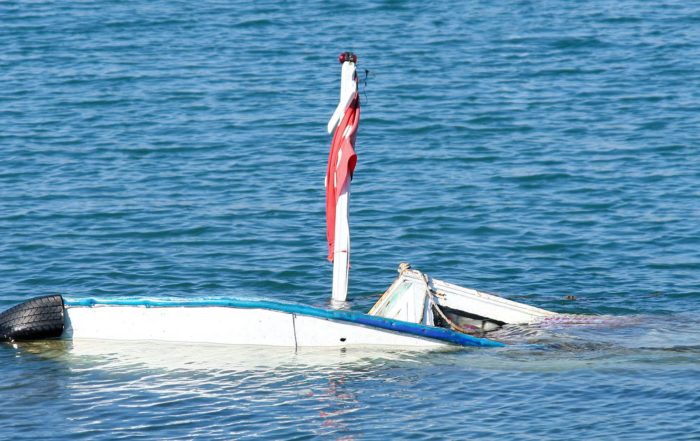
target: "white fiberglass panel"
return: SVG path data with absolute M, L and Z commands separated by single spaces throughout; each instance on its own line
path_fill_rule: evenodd
M 263 309 L 243 309 L 220 307 L 160 307 L 114 306 L 78 307 L 66 308 L 67 324 L 64 336 L 76 339 L 87 338 L 114 340 L 144 340 L 211 343 L 286 346 L 295 346 L 293 318 L 291 314 Z
M 336 322 L 324 319 L 306 316 L 296 316 L 295 323 L 298 346 L 341 346 L 364 345 L 410 346 L 433 347 L 446 346 L 443 342 L 412 336 L 360 325 L 340 322 Z
M 372 309 L 369 314 L 373 315 L 415 323 L 425 323 L 426 303 L 426 286 L 424 281 L 418 280 L 401 279 L 398 283 L 394 283 L 385 293 L 382 297 Z
M 379 345 L 425 347 L 445 346 L 442 342 L 371 327 L 321 318 L 263 309 L 250 309 L 223 307 L 150 307 L 104 305 L 89 307 L 66 307 L 66 329 L 64 336 L 75 340 L 88 339 L 137 341 L 168 341 L 172 342 L 280 346 L 294 347 L 299 346 L 326 346 L 341 347 L 355 345 Z

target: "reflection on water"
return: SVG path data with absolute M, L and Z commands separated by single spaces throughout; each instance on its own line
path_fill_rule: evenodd
M 297 369 L 331 368 L 336 369 L 360 369 L 366 366 L 393 360 L 406 360 L 415 359 L 430 350 L 417 350 L 386 347 L 348 348 L 302 348 L 298 349 L 283 347 L 249 346 L 242 345 L 188 344 L 169 342 L 141 342 L 98 340 L 59 340 L 16 343 L 17 350 L 29 352 L 65 363 L 74 368 L 81 366 L 91 366 L 103 369 L 117 369 L 132 368 L 140 366 L 151 369 L 177 370 L 220 371 L 240 372 L 245 371 L 260 371 L 283 368 L 292 370 Z

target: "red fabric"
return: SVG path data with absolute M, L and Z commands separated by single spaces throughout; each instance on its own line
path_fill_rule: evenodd
M 346 109 L 343 117 L 336 128 L 332 141 L 329 156 L 326 179 L 326 214 L 328 249 L 328 260 L 332 262 L 334 249 L 336 204 L 344 184 L 349 179 L 351 180 L 357 159 L 354 149 L 357 131 L 360 118 L 360 109 L 359 94 L 358 91 Z M 343 137 L 347 127 L 351 127 L 347 137 Z M 338 153 L 342 151 L 340 164 L 338 162 Z

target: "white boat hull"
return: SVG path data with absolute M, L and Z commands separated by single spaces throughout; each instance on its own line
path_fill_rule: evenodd
M 346 323 L 320 318 L 264 309 L 242 309 L 226 307 L 149 307 L 104 305 L 91 307 L 79 306 L 66 308 L 66 329 L 63 336 L 72 339 L 91 339 L 141 341 L 164 341 L 190 343 L 205 343 L 239 345 L 254 345 L 288 347 L 307 346 L 312 347 L 367 346 L 373 345 L 437 347 L 444 346 L 448 343 L 355 324 Z
M 483 336 L 505 324 L 531 324 L 560 317 L 556 313 L 434 279 L 403 264 L 399 276 L 368 314 L 267 301 L 225 298 L 213 299 L 64 299 L 60 296 L 49 296 L 32 299 L 0 314 L 0 340 L 55 338 L 136 341 L 161 341 L 202 344 L 251 345 L 285 347 L 337 347 L 360 346 L 433 347 L 452 345 L 485 347 L 504 345 Z
M 360 346 L 437 347 L 449 345 L 470 346 L 502 346 L 501 343 L 444 329 L 350 311 L 339 311 L 285 303 L 229 298 L 221 299 L 139 299 L 129 298 L 107 299 L 68 299 L 56 295 L 35 298 L 0 313 L 0 340 L 32 340 L 48 338 L 61 338 L 75 340 L 163 341 L 187 343 L 293 347 L 337 347 Z

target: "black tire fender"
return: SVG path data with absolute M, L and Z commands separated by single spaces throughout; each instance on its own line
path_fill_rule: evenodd
M 51 295 L 33 298 L 0 313 L 0 341 L 34 340 L 60 337 L 64 330 L 64 303 L 61 295 Z

